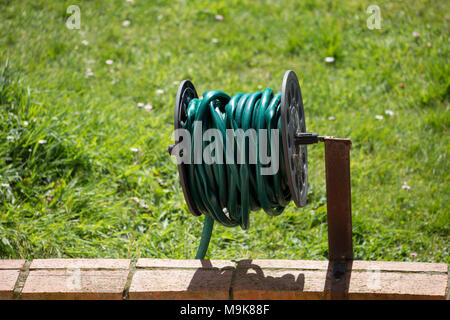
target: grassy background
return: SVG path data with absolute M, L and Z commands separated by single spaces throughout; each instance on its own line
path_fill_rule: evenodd
M 91 257 L 148 257 L 193 258 L 200 237 L 202 220 L 189 214 L 179 184 L 176 166 L 165 150 L 172 140 L 173 106 L 179 80 L 190 78 L 199 90 L 220 89 L 229 93 L 248 92 L 268 87 L 280 90 L 284 70 L 293 69 L 298 73 L 304 98 L 308 129 L 321 134 L 352 138 L 353 144 L 351 156 L 354 246 L 356 259 L 449 262 L 449 121 L 449 6 L 447 1 L 348 1 L 200 1 L 55 1 L 0 1 L 0 61 L 2 68 L 0 85 L 0 258 Z M 258 258 L 323 259 L 327 257 L 327 236 L 323 144 L 309 147 L 310 192 L 307 206 L 298 210 L 292 203 L 280 217 L 272 218 L 261 212 L 252 213 L 250 230 L 230 229 L 216 225 L 208 256 L 216 258 Z M 81 7 L 81 30 L 66 29 L 66 7 L 75 3 Z M 382 19 L 381 30 L 368 30 L 366 8 L 372 4 L 380 5 Z M 138 107 L 138 103 L 151 104 L 153 110 Z M 334 64 L 323 61 L 328 55 L 335 58 Z M 224 17 L 223 22 L 216 19 L 217 13 Z

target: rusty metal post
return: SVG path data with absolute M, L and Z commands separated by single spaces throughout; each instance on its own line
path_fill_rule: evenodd
M 348 139 L 341 139 L 330 137 L 324 137 L 325 149 L 326 182 L 327 204 L 328 238 L 329 254 L 329 261 L 327 290 L 330 294 L 329 298 L 334 299 L 346 299 L 349 285 L 353 255 L 352 230 L 351 203 L 350 166 L 350 157 L 351 141 Z
M 327 202 L 328 237 L 329 247 L 329 260 L 353 260 L 352 230 L 351 203 L 350 168 L 350 157 L 351 141 L 348 139 L 343 139 L 324 137 L 325 149 L 326 184 Z

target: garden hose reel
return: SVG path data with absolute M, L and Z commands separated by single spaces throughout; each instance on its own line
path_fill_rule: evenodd
M 350 183 L 350 164 L 349 153 L 352 143 L 347 139 L 338 139 L 331 137 L 322 137 L 315 133 L 306 132 L 305 116 L 301 91 L 297 77 L 294 71 L 287 71 L 284 76 L 281 93 L 281 136 L 282 146 L 279 151 L 283 153 L 284 163 L 280 163 L 280 167 L 284 166 L 288 186 L 292 199 L 297 207 L 305 207 L 308 188 L 308 180 L 307 145 L 321 142 L 325 142 L 325 153 L 327 196 L 327 208 L 329 243 L 329 260 L 349 261 L 353 259 L 351 216 Z M 198 99 L 197 91 L 191 81 L 185 80 L 180 83 L 176 97 L 174 125 L 175 129 L 182 129 L 188 117 L 187 112 L 190 102 L 194 99 Z M 188 166 L 184 163 L 178 163 L 180 182 L 187 205 L 191 213 L 195 216 L 200 216 L 202 213 L 196 205 L 188 183 Z M 175 134 L 175 145 L 180 143 L 180 138 Z M 170 145 L 168 150 L 171 155 L 174 145 Z

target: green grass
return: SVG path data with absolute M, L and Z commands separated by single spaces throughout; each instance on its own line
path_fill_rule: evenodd
M 189 214 L 178 180 L 177 168 L 165 150 L 172 141 L 173 109 L 178 82 L 190 78 L 199 90 L 218 89 L 231 93 L 249 92 L 268 86 L 280 91 L 283 72 L 293 68 L 299 77 L 305 104 L 308 129 L 321 134 L 352 138 L 353 145 L 351 155 L 354 246 L 356 259 L 411 261 L 410 253 L 416 252 L 415 261 L 449 262 L 450 219 L 449 110 L 449 6 L 447 1 L 350 1 L 345 4 L 335 1 L 161 1 L 30 1 L 0 1 L 0 4 L 0 141 L 0 258 L 95 257 L 148 257 L 193 258 L 200 238 L 202 220 Z M 292 203 L 280 217 L 272 218 L 261 212 L 252 213 L 250 230 L 230 229 L 216 225 L 208 257 L 221 258 L 257 258 L 324 259 L 328 256 L 323 145 L 309 147 L 310 192 L 307 207 L 297 209 Z M 65 27 L 66 7 L 77 3 L 81 9 L 81 30 L 70 30 Z M 368 30 L 366 8 L 372 4 L 380 5 L 382 19 L 381 30 Z M 153 104 L 151 112 L 136 106 L 139 102 Z M 335 56 L 335 63 L 324 63 L 326 56 Z M 91 69 L 95 76 L 86 77 L 86 68 Z M 224 21 L 215 20 L 216 13 L 224 16 Z M 127 28 L 121 24 L 124 20 L 132 22 Z

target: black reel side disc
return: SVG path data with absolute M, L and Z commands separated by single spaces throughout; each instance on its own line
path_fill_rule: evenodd
M 295 143 L 295 138 L 298 133 L 306 132 L 306 128 L 303 103 L 302 98 L 301 91 L 297 77 L 294 71 L 290 70 L 285 73 L 282 86 L 281 107 L 281 113 L 282 135 L 284 162 L 286 169 L 288 184 L 293 200 L 297 207 L 301 207 L 305 206 L 308 186 L 307 155 L 307 145 L 300 145 Z
M 198 95 L 194 86 L 191 81 L 187 80 L 183 80 L 180 84 L 177 94 L 176 98 L 175 107 L 175 117 L 174 122 L 175 130 L 183 128 L 184 123 L 187 119 L 187 109 L 189 104 L 192 99 L 198 98 Z M 180 182 L 183 192 L 185 199 L 189 209 L 194 216 L 200 216 L 201 212 L 199 211 L 190 195 L 188 186 L 187 169 L 187 165 L 182 163 L 178 165 L 178 170 L 180 178 Z M 175 145 L 181 141 L 182 139 L 175 134 Z

